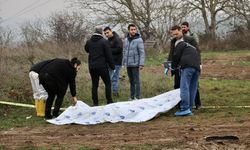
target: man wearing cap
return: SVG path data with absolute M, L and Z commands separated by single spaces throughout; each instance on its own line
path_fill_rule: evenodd
M 85 47 L 85 51 L 89 54 L 88 57 L 89 71 L 91 76 L 92 84 L 92 98 L 94 106 L 98 106 L 99 105 L 98 98 L 98 94 L 99 78 L 101 77 L 105 85 L 105 93 L 107 101 L 107 105 L 108 104 L 113 102 L 111 94 L 111 83 L 109 73 L 109 69 L 110 67 L 113 71 L 115 69 L 114 62 L 113 64 L 112 54 L 110 49 L 109 42 L 105 39 L 103 38 L 102 34 L 103 30 L 101 26 L 97 26 L 94 33 L 88 41 L 86 42 Z

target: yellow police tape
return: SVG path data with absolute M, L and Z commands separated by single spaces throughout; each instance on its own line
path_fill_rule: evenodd
M 30 108 L 36 108 L 36 106 L 31 104 L 15 103 L 13 102 L 0 101 L 0 104 L 10 105 L 15 106 L 25 107 Z M 67 108 L 61 108 L 61 110 L 65 110 Z M 53 107 L 52 108 L 53 110 Z
M 0 104 L 5 104 L 7 105 L 18 106 L 32 108 L 36 108 L 36 106 L 34 105 L 29 104 L 17 103 L 12 102 L 0 101 Z M 250 106 L 202 106 L 202 108 L 214 109 L 221 108 L 250 108 Z M 67 108 L 61 108 L 61 110 L 65 110 Z M 53 110 L 53 107 L 52 108 Z

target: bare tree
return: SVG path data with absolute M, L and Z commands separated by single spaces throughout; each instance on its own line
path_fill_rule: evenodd
M 21 27 L 21 34 L 23 38 L 25 44 L 28 50 L 26 56 L 29 58 L 27 58 L 30 63 L 33 64 L 34 62 L 35 57 L 34 53 L 35 47 L 39 46 L 39 45 L 43 44 L 43 42 L 47 39 L 48 35 L 43 28 L 43 22 L 40 20 L 38 20 L 34 22 L 33 23 L 29 22 L 24 23 Z
M 166 1 L 162 0 L 95 0 L 91 1 L 85 0 L 70 0 L 73 6 L 79 6 L 82 10 L 87 11 L 91 18 L 97 18 L 94 20 L 99 21 L 99 24 L 107 24 L 114 27 L 114 26 L 119 25 L 122 27 L 123 32 L 126 32 L 128 30 L 126 28 L 128 23 L 132 23 L 136 24 L 144 40 L 153 40 L 157 39 L 162 46 L 166 41 L 169 36 L 165 33 L 169 30 L 169 27 L 175 23 L 180 22 L 181 18 L 187 14 L 188 9 L 182 9 L 182 6 L 180 4 L 181 0 L 170 0 Z
M 234 14 L 229 10 L 227 9 L 230 8 L 230 1 L 228 0 L 189 0 L 183 2 L 189 5 L 195 10 L 196 10 L 200 11 L 205 25 L 205 31 L 208 36 L 213 40 L 215 40 L 216 36 L 216 30 L 219 24 L 228 20 L 233 17 Z
M 86 38 L 86 36 L 89 32 L 89 26 L 92 24 L 88 24 L 88 23 L 80 14 L 74 13 L 71 14 L 67 13 L 59 13 L 52 15 L 49 19 L 49 25 L 51 32 L 51 39 L 56 41 L 56 42 L 68 55 L 69 58 L 75 50 L 79 50 L 82 46 L 83 42 Z
M 4 54 L 4 50 L 8 48 L 11 44 L 12 43 L 14 38 L 13 34 L 11 30 L 5 29 L 0 26 L 0 71 L 1 75 L 4 67 L 3 65 L 4 63 L 4 59 L 5 55 Z
M 246 26 L 245 26 L 249 31 L 250 29 L 250 1 L 248 0 L 231 0 L 231 10 L 233 10 L 234 11 L 236 16 L 235 16 L 236 18 L 234 19 L 239 19 L 244 23 L 245 23 Z

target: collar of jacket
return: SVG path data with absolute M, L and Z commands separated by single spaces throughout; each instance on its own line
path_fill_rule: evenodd
M 95 33 L 91 36 L 90 40 L 96 42 L 94 41 L 98 41 L 104 37 L 100 34 L 96 33 Z
M 98 35 L 103 37 L 103 35 L 98 33 L 93 33 L 93 35 Z
M 131 37 L 130 36 L 128 32 L 127 37 L 127 38 L 129 41 L 133 41 L 132 40 L 140 38 L 140 34 L 139 33 L 135 33 L 135 36 Z
M 108 39 L 108 40 L 112 40 L 116 38 L 116 37 L 120 37 L 119 36 L 115 31 L 112 32 L 113 36 L 109 38 Z

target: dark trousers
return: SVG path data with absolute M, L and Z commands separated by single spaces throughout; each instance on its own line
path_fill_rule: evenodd
M 98 94 L 99 80 L 100 76 L 103 81 L 105 85 L 105 93 L 107 101 L 107 104 L 112 103 L 113 103 L 111 93 L 111 82 L 109 74 L 109 72 L 108 68 L 92 68 L 94 69 L 89 69 L 92 81 L 92 98 L 94 106 L 98 106 Z
M 63 99 L 66 91 L 63 93 L 59 93 L 59 88 L 53 78 L 52 78 L 47 74 L 45 74 L 40 81 L 43 86 L 47 92 L 48 93 L 48 97 L 46 101 L 45 112 L 45 117 L 50 118 L 52 117 L 51 112 L 51 108 L 53 104 L 55 98 L 56 96 L 56 99 L 53 112 L 53 116 L 57 117 L 59 114 L 60 109 L 63 102 Z
M 138 100 L 140 97 L 140 86 L 139 71 L 139 67 L 127 67 L 127 73 L 129 78 L 130 86 L 130 98 L 133 99 L 136 97 Z
M 180 73 L 179 69 L 175 71 L 174 76 L 174 89 L 176 89 L 180 88 L 180 82 L 181 78 L 180 80 L 181 76 L 180 78 Z M 201 103 L 199 89 L 199 84 L 198 82 L 198 86 L 194 102 L 196 107 L 197 107 L 201 106 Z

